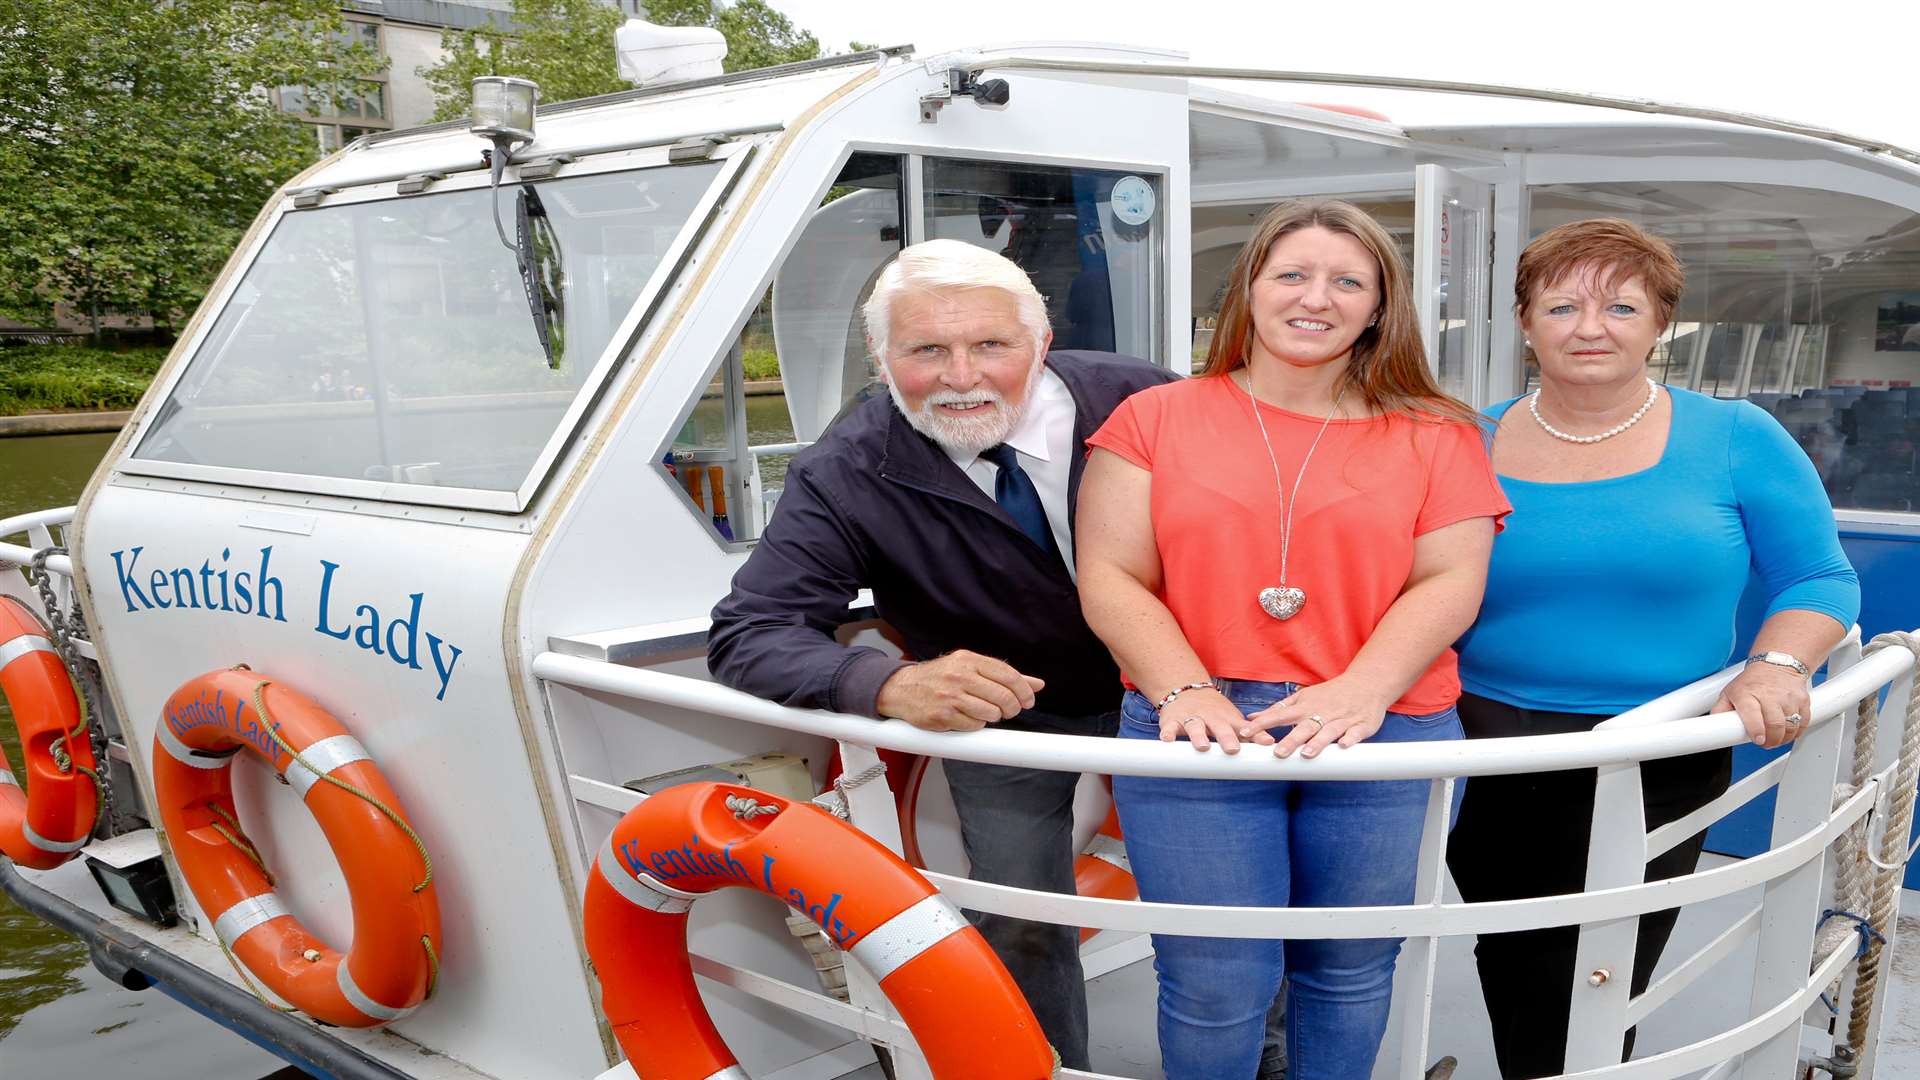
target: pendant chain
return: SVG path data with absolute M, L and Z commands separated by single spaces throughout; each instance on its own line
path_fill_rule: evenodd
M 1291 491 L 1283 493 L 1277 458 L 1260 410 L 1260 402 L 1252 387 L 1252 369 L 1246 367 L 1246 389 L 1273 471 L 1276 497 L 1284 502 L 1279 511 L 1281 545 L 1280 576 L 1279 585 L 1284 588 L 1287 584 L 1292 516 L 1300 486 L 1312 456 L 1344 399 L 1347 387 L 1342 388 L 1305 454 Z

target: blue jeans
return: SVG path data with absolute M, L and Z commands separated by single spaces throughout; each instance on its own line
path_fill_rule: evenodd
M 1429 781 L 1224 781 L 1116 776 L 1113 784 L 1129 857 L 1143 900 L 1161 902 L 1278 907 L 1313 907 L 1408 904 L 1413 900 L 1419 842 L 1431 785 Z M 1368 1080 L 1388 1020 L 1394 966 L 1401 939 L 1321 940 L 1233 939 L 1154 934 L 1159 1040 L 1166 1080 L 1243 1080 L 1257 1075 L 1267 1014 L 1284 977 L 1287 990 L 1287 1039 L 1292 1075 L 1313 1080 Z M 1446 741 L 1464 738 L 1458 715 L 1451 709 L 1419 717 L 1389 712 L 1372 742 Z M 1250 715 L 1291 695 L 1294 684 L 1222 679 L 1216 681 L 1239 709 Z M 1157 741 L 1160 727 L 1152 705 L 1136 691 L 1126 694 L 1118 737 Z M 1249 746 L 1242 753 L 1266 753 L 1265 747 Z

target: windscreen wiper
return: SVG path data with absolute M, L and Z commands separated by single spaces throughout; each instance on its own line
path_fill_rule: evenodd
M 536 332 L 550 369 L 558 370 L 564 354 L 564 300 L 565 284 L 564 261 L 558 235 L 539 195 L 532 185 L 523 185 L 517 193 L 515 255 Z

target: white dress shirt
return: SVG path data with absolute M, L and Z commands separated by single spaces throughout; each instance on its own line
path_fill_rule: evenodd
M 1066 384 L 1049 368 L 1034 387 L 1021 420 L 1004 442 L 1015 449 L 1020 466 L 1032 480 L 1069 574 L 1077 580 L 1069 515 L 1068 499 L 1076 408 Z M 998 469 L 990 461 L 946 447 L 947 454 L 989 498 L 993 497 Z

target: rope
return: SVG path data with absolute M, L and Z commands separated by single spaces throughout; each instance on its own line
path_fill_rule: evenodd
M 413 843 L 421 857 L 425 870 L 424 878 L 412 888 L 415 893 L 421 892 L 431 883 L 433 874 L 431 859 L 423 842 L 415 831 L 404 819 L 375 796 L 314 767 L 281 737 L 278 726 L 272 721 L 264 699 L 264 689 L 272 684 L 267 679 L 255 683 L 252 693 L 252 703 L 266 730 L 276 745 L 302 766 L 322 780 L 340 788 L 366 801 L 377 809 L 400 829 Z
M 272 684 L 268 679 L 255 683 L 251 697 L 252 703 L 263 726 L 276 745 L 298 763 L 320 779 L 364 800 L 377 809 L 403 832 L 414 845 L 424 864 L 424 877 L 412 888 L 414 893 L 422 892 L 433 880 L 432 861 L 424 843 L 415 830 L 396 812 L 372 794 L 314 767 L 280 735 L 279 726 L 272 721 L 264 699 L 264 690 Z M 429 982 L 425 997 L 430 999 L 437 987 L 440 963 L 429 936 L 422 934 L 421 941 L 429 961 Z
M 1876 636 L 1864 651 L 1867 655 L 1888 647 L 1903 647 L 1915 653 L 1916 667 L 1911 678 L 1903 734 L 1895 766 L 1888 818 L 1883 829 L 1879 867 L 1901 862 L 1914 818 L 1916 777 L 1920 775 L 1920 636 L 1906 632 L 1891 632 Z M 1896 913 L 1900 881 L 1900 872 L 1881 869 L 1870 871 L 1860 867 L 1860 872 L 1872 881 L 1847 1035 L 1847 1046 L 1855 1051 L 1865 1046 L 1886 942 L 1884 935 Z M 1863 729 L 1856 737 L 1856 759 L 1861 753 L 1862 743 L 1870 754 L 1872 746 Z M 1861 702 L 1862 715 L 1878 707 L 1872 694 Z
M 212 827 L 232 845 L 248 857 L 262 873 L 270 886 L 276 885 L 275 877 L 254 845 L 246 838 L 243 830 L 238 821 L 217 804 L 209 802 L 205 806 L 226 824 L 215 823 Z
M 829 790 L 811 800 L 816 805 L 820 806 L 840 820 L 850 820 L 850 808 L 846 793 L 852 789 L 867 784 L 884 776 L 888 768 L 883 760 L 850 777 L 845 774 L 835 778 Z

